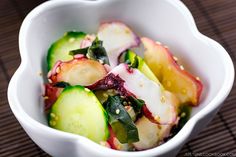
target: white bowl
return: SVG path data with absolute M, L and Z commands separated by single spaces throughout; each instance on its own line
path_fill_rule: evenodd
M 23 23 L 20 30 L 19 41 L 20 52 L 22 61 L 20 66 L 15 73 L 10 82 L 8 90 L 8 98 L 12 111 L 20 123 L 27 133 L 36 144 L 52 156 L 63 157 L 68 156 L 73 157 L 77 156 L 126 157 L 169 156 L 175 156 L 184 144 L 202 130 L 206 125 L 214 116 L 229 93 L 232 87 L 234 78 L 234 70 L 232 62 L 228 54 L 222 46 L 213 40 L 201 34 L 197 29 L 194 21 L 188 9 L 179 0 L 100 0 L 96 1 L 76 0 L 70 0 L 64 1 L 58 0 L 43 3 L 28 14 Z M 46 58 L 47 50 L 51 43 L 61 36 L 65 32 L 71 30 L 77 30 L 91 33 L 95 33 L 98 27 L 100 22 L 115 20 L 122 21 L 130 26 L 136 32 L 140 35 L 149 37 L 155 40 L 160 41 L 169 47 L 176 56 L 186 65 L 188 70 L 202 79 L 204 86 L 204 91 L 202 96 L 200 105 L 194 108 L 190 119 L 178 134 L 170 140 L 160 146 L 149 150 L 136 152 L 125 152 L 109 149 L 99 145 L 83 137 L 53 129 L 47 126 L 46 118 L 41 108 L 42 104 L 41 95 L 43 92 L 42 86 L 44 82 L 42 77 L 37 74 L 41 71 L 46 71 Z

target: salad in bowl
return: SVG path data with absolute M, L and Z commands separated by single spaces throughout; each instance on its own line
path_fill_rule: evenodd
M 48 72 L 47 76 L 48 80 L 45 84 L 44 102 L 44 110 L 47 117 L 49 126 L 59 130 L 84 136 L 97 143 L 112 149 L 126 151 L 136 151 L 149 149 L 157 146 L 167 141 L 177 133 L 187 121 L 191 112 L 191 108 L 199 104 L 201 94 L 203 89 L 203 85 L 199 77 L 196 77 L 184 69 L 184 66 L 178 63 L 178 58 L 171 53 L 168 47 L 147 37 L 139 37 L 132 29 L 122 22 L 113 21 L 100 24 L 96 34 L 88 34 L 84 32 L 71 31 L 67 32 L 59 39 L 53 43 L 48 50 L 47 59 Z

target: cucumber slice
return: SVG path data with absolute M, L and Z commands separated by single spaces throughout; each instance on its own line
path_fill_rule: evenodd
M 76 86 L 72 86 L 66 87 L 60 95 L 57 100 L 53 105 L 49 115 L 49 125 L 54 128 L 60 130 L 84 136 L 98 143 L 102 141 L 106 141 L 109 136 L 108 124 L 107 119 L 107 115 L 101 104 L 96 97 L 93 92 L 88 89 L 78 85 Z
M 131 50 L 127 50 L 127 51 L 124 55 L 124 60 L 127 61 L 129 60 L 131 63 L 131 64 L 134 63 L 135 59 L 135 56 L 137 56 L 138 61 L 138 65 L 137 69 L 141 70 L 139 71 L 141 72 L 147 77 L 151 80 L 159 84 L 161 83 L 159 81 L 154 74 L 147 65 L 141 57 L 137 55 L 133 52 Z
M 52 69 L 52 68 L 57 61 L 59 60 L 63 61 L 67 61 L 73 59 L 73 56 L 69 55 L 69 51 L 74 50 L 80 48 L 80 44 L 82 40 L 86 35 L 85 33 L 81 32 L 77 32 L 69 31 L 71 32 L 66 32 L 63 37 L 62 37 L 58 40 L 52 44 L 48 51 L 47 60 L 48 66 L 48 70 Z

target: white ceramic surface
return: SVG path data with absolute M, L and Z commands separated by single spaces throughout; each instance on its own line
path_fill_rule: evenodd
M 194 21 L 188 9 L 179 0 L 99 0 L 95 1 L 77 0 L 68 0 L 66 1 L 58 0 L 43 3 L 28 14 L 23 23 L 20 30 L 19 41 L 20 52 L 22 61 L 20 66 L 15 73 L 10 82 L 8 90 L 8 99 L 12 110 L 14 114 L 31 139 L 45 151 L 53 156 L 60 157 L 73 157 L 77 156 L 86 157 L 98 156 L 103 157 L 136 157 L 161 156 L 175 156 L 180 149 L 189 139 L 194 137 L 213 117 L 231 90 L 234 78 L 234 70 L 232 62 L 228 54 L 221 45 L 198 32 Z M 46 67 L 46 58 L 47 50 L 51 43 L 61 36 L 66 31 L 73 30 L 77 30 L 91 33 L 95 33 L 100 22 L 112 20 L 117 20 L 122 21 L 127 24 L 138 34 L 142 36 L 146 36 L 159 41 L 167 45 L 177 57 L 181 60 L 188 70 L 202 79 L 204 86 L 204 90 L 199 107 L 194 108 L 190 119 L 179 133 L 165 144 L 149 150 L 137 152 L 123 152 L 105 148 L 83 137 L 59 131 L 51 128 L 47 126 L 46 119 L 41 109 L 42 103 L 41 96 L 43 92 L 43 78 L 37 74 L 41 71 L 45 71 Z

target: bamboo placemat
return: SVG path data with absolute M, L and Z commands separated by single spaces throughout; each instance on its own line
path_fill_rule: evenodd
M 17 121 L 11 111 L 8 104 L 6 92 L 9 80 L 20 63 L 20 58 L 18 48 L 18 34 L 21 22 L 29 11 L 39 4 L 44 0 L 1 0 L 0 5 L 0 157 L 6 157 L 35 156 L 44 157 L 48 157 L 49 155 L 43 151 L 30 140 Z M 212 122 L 197 137 L 186 144 L 178 155 L 179 157 L 184 156 L 236 156 L 236 94 L 236 89 L 234 88 L 221 109 Z M 235 64 L 236 60 L 236 0 L 183 0 L 192 13 L 199 29 L 202 33 L 214 39 L 222 44 L 229 53 Z

